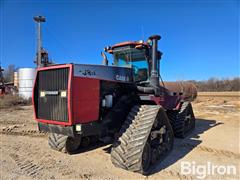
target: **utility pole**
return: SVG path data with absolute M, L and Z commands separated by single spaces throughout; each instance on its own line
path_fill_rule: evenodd
M 36 60 L 37 67 L 41 67 L 43 66 L 41 60 L 42 62 L 41 58 L 42 59 L 41 55 L 42 53 L 41 54 L 42 48 L 42 43 L 41 28 L 41 23 L 46 22 L 46 20 L 44 16 L 36 16 L 33 18 L 34 20 L 37 24 L 37 62 Z

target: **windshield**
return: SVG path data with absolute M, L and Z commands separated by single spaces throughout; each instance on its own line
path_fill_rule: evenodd
M 137 82 L 144 81 L 148 80 L 149 74 L 149 72 L 148 61 L 145 54 L 145 50 L 140 50 L 133 48 L 123 51 L 118 51 L 113 53 L 114 61 L 113 65 L 123 67 L 128 67 L 133 69 L 134 77 L 134 81 Z

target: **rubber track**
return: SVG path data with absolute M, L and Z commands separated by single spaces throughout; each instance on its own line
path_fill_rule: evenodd
M 173 130 L 175 136 L 177 137 L 184 138 L 191 130 L 191 129 L 186 131 L 185 129 L 184 118 L 185 120 L 186 112 L 187 108 L 192 108 L 191 104 L 188 102 L 183 102 L 181 107 L 179 111 L 175 110 L 172 110 L 168 111 L 168 116 L 170 120 Z
M 63 135 L 61 134 L 51 133 L 50 132 L 49 137 L 48 143 L 49 145 L 52 149 L 66 153 L 66 149 L 65 147 L 68 136 Z
M 152 105 L 143 105 L 141 106 L 134 106 L 129 114 L 120 131 L 119 139 L 113 145 L 111 153 L 111 159 L 113 164 L 118 167 L 131 171 L 136 172 L 143 173 L 142 168 L 142 155 L 144 147 L 148 139 L 152 126 L 160 108 L 160 106 Z
M 176 110 L 168 110 L 167 113 L 167 115 L 171 124 L 174 134 L 176 137 L 176 133 L 175 132 L 177 128 L 177 124 L 179 124 L 175 121 L 177 121 L 177 117 L 178 111 Z
M 176 120 L 174 122 L 174 126 L 173 124 L 174 129 L 174 133 L 176 137 L 184 137 L 185 133 L 184 122 L 185 124 L 184 120 L 186 115 L 184 112 L 186 109 L 189 103 L 188 102 L 184 102 L 181 107 L 180 111 L 178 113 Z

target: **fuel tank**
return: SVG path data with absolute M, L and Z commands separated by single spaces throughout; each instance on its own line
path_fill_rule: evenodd
M 184 99 L 184 100 L 193 101 L 196 99 L 197 95 L 197 89 L 195 85 L 193 83 L 189 82 L 179 81 L 175 81 L 177 82 L 164 82 L 164 84 L 165 88 L 169 90 L 169 91 L 173 93 L 182 94 L 182 95 Z M 161 85 L 163 85 L 162 83 Z

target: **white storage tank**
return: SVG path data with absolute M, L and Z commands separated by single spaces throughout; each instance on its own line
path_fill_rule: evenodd
M 28 99 L 32 97 L 32 91 L 34 84 L 35 77 L 36 73 L 36 69 L 32 68 L 20 68 L 18 71 L 18 75 L 19 91 L 19 96 L 20 96 L 25 99 Z

